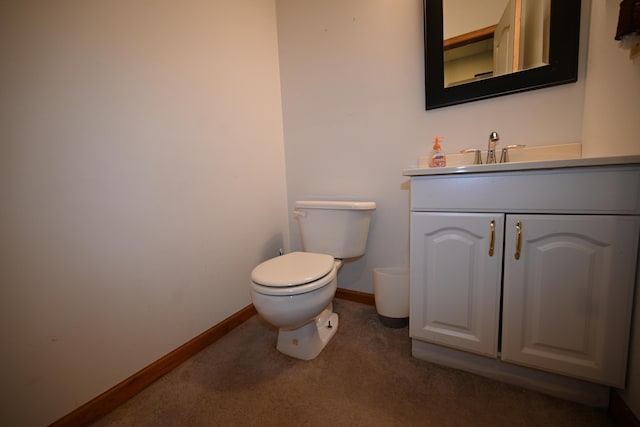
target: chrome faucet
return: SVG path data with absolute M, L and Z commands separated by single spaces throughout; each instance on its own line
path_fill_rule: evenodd
M 487 154 L 486 164 L 495 163 L 496 163 L 495 150 L 495 148 L 500 138 L 497 132 L 493 131 L 492 131 L 489 136 Z
M 503 148 L 500 160 L 500 163 L 506 163 L 510 162 L 508 152 L 512 149 L 518 149 L 525 148 L 525 145 L 521 144 L 516 144 L 514 145 L 507 145 L 509 146 Z
M 473 165 L 481 165 L 482 163 L 481 154 L 481 150 L 471 148 L 473 149 L 465 149 L 460 151 L 461 154 L 472 153 L 474 153 L 474 160 Z

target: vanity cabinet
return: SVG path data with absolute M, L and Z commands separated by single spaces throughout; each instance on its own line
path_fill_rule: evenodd
M 530 366 L 618 387 L 624 387 L 631 312 L 635 280 L 638 238 L 640 223 L 638 216 L 552 215 L 508 215 L 506 222 L 507 236 L 505 240 L 504 282 L 503 295 L 502 360 Z
M 411 259 L 410 336 L 432 342 L 493 357 L 497 357 L 500 301 L 500 289 L 502 266 L 502 243 L 496 244 L 497 239 L 502 239 L 504 215 L 484 213 L 452 213 L 412 212 L 411 217 L 411 238 L 410 249 Z M 493 255 L 488 254 L 493 241 Z
M 410 252 L 411 277 L 410 336 L 414 339 L 523 366 L 605 385 L 624 387 L 640 225 L 640 167 L 607 167 L 412 177 Z

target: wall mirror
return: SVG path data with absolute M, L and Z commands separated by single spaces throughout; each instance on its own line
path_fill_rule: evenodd
M 577 78 L 581 0 L 424 0 L 426 95 L 426 106 L 427 110 L 535 89 L 574 82 Z

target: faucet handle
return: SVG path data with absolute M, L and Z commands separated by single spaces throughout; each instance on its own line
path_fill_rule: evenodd
M 481 150 L 472 148 L 470 149 L 465 149 L 460 151 L 461 154 L 471 153 L 475 153 L 474 157 L 474 161 L 473 164 L 476 165 L 482 164 L 481 154 Z
M 517 144 L 513 145 L 509 145 L 503 148 L 501 154 L 500 163 L 507 163 L 509 162 L 508 151 L 511 149 L 518 149 L 525 148 L 525 144 Z

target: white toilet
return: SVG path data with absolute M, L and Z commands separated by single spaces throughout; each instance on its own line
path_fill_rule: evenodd
M 341 267 L 343 259 L 360 257 L 365 251 L 371 216 L 376 207 L 375 202 L 349 201 L 297 201 L 295 207 L 294 214 L 299 223 L 304 252 L 294 252 L 265 261 L 253 269 L 251 276 L 251 293 L 253 303 L 258 313 L 269 323 L 279 328 L 277 346 L 280 352 L 299 359 L 310 360 L 317 356 L 336 332 L 338 327 L 338 315 L 332 311 L 332 302 L 337 286 L 337 271 Z

